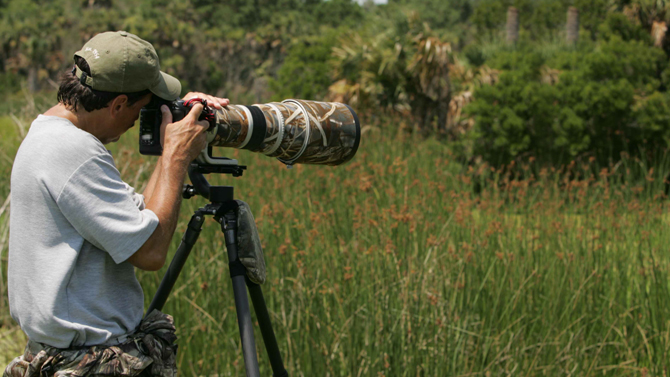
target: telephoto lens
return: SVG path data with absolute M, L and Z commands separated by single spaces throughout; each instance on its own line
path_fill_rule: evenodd
M 339 165 L 352 159 L 360 145 L 361 129 L 359 120 L 354 110 L 346 104 L 339 103 L 289 99 L 283 101 L 249 106 L 239 105 L 229 105 L 222 109 L 217 110 L 205 105 L 199 120 L 206 120 L 211 124 L 208 133 L 208 150 L 204 151 L 200 162 L 207 164 L 217 164 L 223 162 L 209 157 L 209 147 L 226 147 L 251 150 L 277 159 L 288 166 L 296 164 Z M 140 154 L 159 155 L 163 152 L 160 143 L 161 105 L 166 104 L 171 111 L 174 122 L 182 119 L 196 102 L 205 103 L 202 99 L 181 100 L 169 102 L 154 98 L 151 103 L 142 109 L 140 117 Z
M 228 147 L 242 149 L 247 149 L 277 158 L 283 163 L 289 165 L 297 164 L 340 165 L 350 160 L 355 154 L 360 143 L 361 129 L 359 120 L 353 109 L 347 105 L 340 103 L 289 99 L 281 102 L 275 102 L 250 106 L 230 105 L 223 109 L 215 111 L 217 128 L 216 135 L 209 145 L 219 147 Z

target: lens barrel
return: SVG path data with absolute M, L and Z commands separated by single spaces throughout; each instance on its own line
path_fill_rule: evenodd
M 229 105 L 225 108 L 216 111 L 217 134 L 210 143 L 211 146 L 247 149 L 273 157 L 288 165 L 298 164 L 339 165 L 348 161 L 355 155 L 360 143 L 361 129 L 359 120 L 353 109 L 342 103 L 299 100 L 290 99 L 280 102 L 275 102 L 250 106 L 236 105 Z

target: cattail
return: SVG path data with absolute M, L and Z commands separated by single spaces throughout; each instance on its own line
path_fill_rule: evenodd
M 519 34 L 519 17 L 518 10 L 514 7 L 509 7 L 507 14 L 507 24 L 506 28 L 507 32 L 507 42 L 515 45 L 518 40 Z

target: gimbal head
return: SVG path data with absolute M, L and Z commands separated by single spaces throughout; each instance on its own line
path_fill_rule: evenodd
M 217 158 L 217 164 L 213 164 L 203 163 L 197 160 L 191 163 L 188 169 L 188 175 L 193 185 L 184 184 L 184 190 L 182 194 L 182 198 L 189 199 L 195 195 L 199 195 L 214 202 L 221 202 L 233 200 L 233 188 L 228 186 L 218 186 L 212 191 L 212 187 L 204 176 L 204 174 L 216 173 L 223 174 L 229 174 L 235 177 L 240 177 L 247 168 L 246 166 L 238 165 L 238 161 L 234 159 L 224 158 Z M 209 147 L 210 151 L 211 154 L 211 147 Z M 229 190 L 229 195 L 226 194 Z M 210 197 L 214 194 L 215 197 Z

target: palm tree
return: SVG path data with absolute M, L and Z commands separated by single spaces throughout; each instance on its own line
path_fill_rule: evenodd
M 407 68 L 412 84 L 409 88 L 412 94 L 411 103 L 413 112 L 416 118 L 420 119 L 424 133 L 430 132 L 429 128 L 434 119 L 436 130 L 441 134 L 445 133 L 447 126 L 447 120 L 451 98 L 451 86 L 449 74 L 449 66 L 451 59 L 451 45 L 447 42 L 442 42 L 438 38 L 420 34 L 413 39 L 417 47 Z
M 625 11 L 627 14 L 635 16 L 646 30 L 650 30 L 655 46 L 662 47 L 664 43 L 668 27 L 667 26 L 670 21 L 670 1 L 666 0 L 633 0 Z
M 416 15 L 410 13 L 399 25 L 366 38 L 357 33 L 340 39 L 340 46 L 334 49 L 336 82 L 330 89 L 332 99 L 345 100 L 356 106 L 373 109 L 383 108 L 402 113 L 408 113 L 414 120 L 414 129 L 426 135 L 436 130 L 441 134 L 445 133 L 451 95 L 451 85 L 449 75 L 449 67 L 451 55 L 451 46 L 433 35 L 428 26 L 420 21 Z

